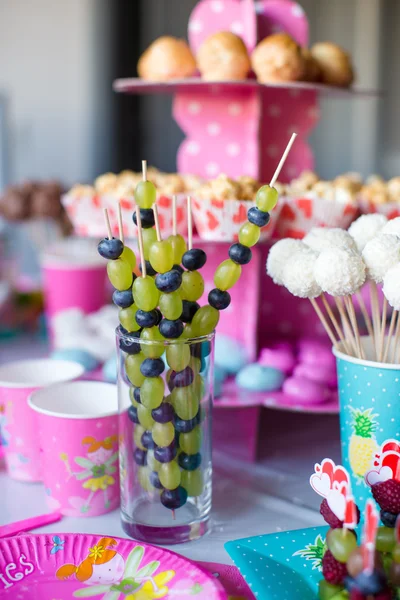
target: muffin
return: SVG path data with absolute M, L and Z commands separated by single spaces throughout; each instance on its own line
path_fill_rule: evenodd
M 300 80 L 303 76 L 305 72 L 305 63 L 301 47 L 287 33 L 278 33 L 267 37 L 262 41 L 258 45 L 253 52 L 251 58 L 252 67 L 257 76 L 258 81 L 262 83 Z
M 308 48 L 302 48 L 301 51 L 304 63 L 304 71 L 302 76 L 302 80 L 306 82 L 312 82 L 316 83 L 321 81 L 321 70 L 316 60 L 312 55 Z
M 198 68 L 204 80 L 212 81 L 237 80 L 242 80 L 246 79 L 251 68 L 250 60 L 248 54 L 247 49 L 241 38 L 230 32 L 219 32 L 208 37 L 201 46 L 198 52 L 197 58 Z
M 186 41 L 172 37 L 165 36 L 159 38 L 153 42 L 140 58 L 138 64 L 138 71 L 139 75 L 142 79 L 154 81 L 165 81 L 190 77 L 196 72 L 196 61 Z
M 349 54 L 340 47 L 330 42 L 316 43 L 311 49 L 311 54 L 318 64 L 321 71 L 321 81 L 328 85 L 343 87 L 349 87 L 352 83 L 354 79 L 354 72 Z

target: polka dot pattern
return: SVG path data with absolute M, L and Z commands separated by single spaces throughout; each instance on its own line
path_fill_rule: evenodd
M 227 543 L 225 547 L 228 552 L 256 597 L 265 600 L 317 600 L 318 583 L 321 578 L 319 563 L 307 558 L 307 547 L 323 544 L 326 537 L 328 527 L 322 527 L 293 531 L 287 531 L 277 534 L 262 535 L 247 539 L 242 539 Z

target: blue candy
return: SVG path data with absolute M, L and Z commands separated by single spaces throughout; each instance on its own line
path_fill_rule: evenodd
M 241 343 L 234 339 L 228 336 L 217 334 L 215 342 L 215 364 L 219 367 L 223 368 L 228 374 L 237 374 L 248 362 L 246 351 Z
M 240 371 L 236 377 L 236 384 L 242 388 L 253 391 L 275 391 L 280 389 L 285 379 L 284 373 L 274 368 L 260 365 L 256 363 L 254 364 L 250 364 L 246 366 Z
M 105 380 L 111 383 L 116 383 L 117 379 L 117 360 L 115 356 L 113 356 L 105 363 L 104 364 L 102 369 L 102 373 Z
M 54 351 L 51 355 L 51 358 L 55 360 L 67 360 L 79 363 L 84 367 L 85 371 L 91 371 L 95 369 L 100 365 L 97 359 L 85 350 L 70 348 L 72 349 L 62 349 Z

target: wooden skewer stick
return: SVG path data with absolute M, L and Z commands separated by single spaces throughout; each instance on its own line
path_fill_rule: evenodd
M 330 326 L 320 308 L 315 298 L 309 298 L 310 301 L 323 326 L 330 340 L 334 347 L 337 347 L 337 341 L 333 332 Z
M 387 361 L 389 351 L 395 326 L 396 322 L 397 315 L 397 311 L 393 310 L 391 317 L 388 334 L 387 338 L 384 352 L 382 362 L 386 363 Z
M 147 162 L 146 160 L 142 160 L 142 177 L 143 181 L 147 181 Z
M 355 339 L 353 335 L 352 329 L 350 324 L 344 307 L 342 297 L 334 297 L 336 305 L 338 309 L 341 319 L 347 343 L 350 348 L 350 355 L 354 355 L 357 353 L 357 349 Z
M 372 280 L 370 280 L 370 292 L 372 315 L 372 319 L 374 332 L 376 360 L 378 360 L 378 356 L 379 352 L 378 348 L 379 340 L 380 324 L 379 307 L 378 292 L 376 283 Z
M 176 520 L 176 517 L 175 510 L 170 511 L 172 512 L 172 516 L 173 520 Z
M 344 334 L 328 301 L 324 293 L 321 294 L 321 299 L 328 314 L 332 322 L 336 332 L 339 337 L 346 352 L 348 355 L 350 352 L 349 347 L 345 338 Z
M 146 262 L 144 256 L 144 250 L 143 241 L 142 228 L 140 212 L 140 207 L 136 205 L 136 213 L 137 221 L 138 235 L 139 251 L 141 263 L 142 271 L 142 277 L 146 279 L 147 275 Z
M 381 362 L 383 358 L 384 346 L 386 327 L 387 313 L 388 303 L 386 298 L 384 295 L 382 310 L 382 315 L 380 325 L 379 348 L 379 352 L 378 361 Z
M 156 204 L 154 204 L 153 207 L 154 216 L 156 232 L 157 237 L 157 241 L 160 242 L 162 238 L 161 239 L 161 234 L 159 220 L 158 209 Z
M 173 195 L 172 200 L 172 232 L 173 236 L 177 236 L 177 208 L 176 210 L 177 199 L 176 195 Z
M 358 358 L 364 358 L 364 352 L 362 346 L 354 307 L 351 296 L 345 296 L 345 304 L 348 312 L 354 335 L 356 341 L 357 355 Z
M 374 332 L 373 329 L 371 320 L 365 304 L 364 300 L 360 291 L 356 293 L 360 308 L 362 314 L 366 325 L 369 336 L 372 338 L 373 344 L 375 344 Z
M 270 187 L 274 186 L 278 178 L 282 168 L 285 162 L 293 144 L 297 136 L 297 133 L 293 133 L 283 154 L 274 174 L 270 182 Z
M 397 321 L 396 332 L 394 338 L 393 345 L 391 362 L 394 364 L 396 363 L 397 351 L 400 341 L 400 315 L 399 311 L 396 311 L 397 315 Z M 398 359 L 399 363 L 400 359 Z
M 117 213 L 118 217 L 119 237 L 122 243 L 124 244 L 124 235 L 122 218 L 122 214 L 121 205 L 119 201 L 118 203 L 118 211 Z
M 187 206 L 188 226 L 188 250 L 191 250 L 193 245 L 193 232 L 192 215 L 191 198 L 189 195 L 187 198 Z
M 108 239 L 112 239 L 113 238 L 111 226 L 107 208 L 104 208 L 104 215 L 106 227 L 108 234 Z

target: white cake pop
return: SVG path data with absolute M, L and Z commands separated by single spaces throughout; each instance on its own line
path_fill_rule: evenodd
M 273 279 L 274 283 L 281 286 L 283 285 L 282 276 L 283 269 L 288 259 L 296 252 L 301 249 L 305 249 L 306 248 L 302 241 L 290 238 L 286 238 L 279 241 L 272 246 L 269 252 L 266 265 L 267 274 Z
M 400 236 L 400 217 L 399 217 L 392 219 L 386 223 L 381 232 L 382 233 L 389 234 L 393 234 L 399 236 Z
M 353 222 L 347 232 L 351 235 L 355 242 L 359 251 L 362 252 L 366 244 L 378 234 L 379 232 L 384 231 L 386 223 L 388 222 L 386 216 L 381 214 L 376 213 L 374 214 L 363 215 Z
M 382 283 L 384 277 L 389 269 L 397 265 L 400 261 L 400 238 L 395 235 L 381 233 L 367 243 L 362 253 L 363 258 L 367 269 L 367 277 L 377 283 Z
M 383 292 L 388 302 L 393 308 L 395 310 L 400 311 L 400 263 L 395 266 L 389 269 L 385 275 L 383 281 Z
M 302 298 L 313 298 L 317 297 L 321 294 L 322 290 L 315 280 L 314 269 L 316 261 L 319 254 L 310 248 L 304 249 L 302 248 L 296 252 L 289 258 L 284 266 L 282 274 L 283 285 L 295 296 Z
M 314 272 L 316 281 L 323 291 L 333 296 L 337 296 L 350 295 L 356 292 L 363 284 L 366 278 L 365 265 L 359 253 L 349 248 L 343 247 L 331 247 L 321 252 L 315 264 Z
M 320 252 L 331 247 L 346 247 L 355 250 L 357 249 L 355 242 L 348 232 L 339 228 L 327 228 L 319 227 L 321 228 L 314 227 L 310 231 L 303 240 L 304 243 L 315 251 Z

